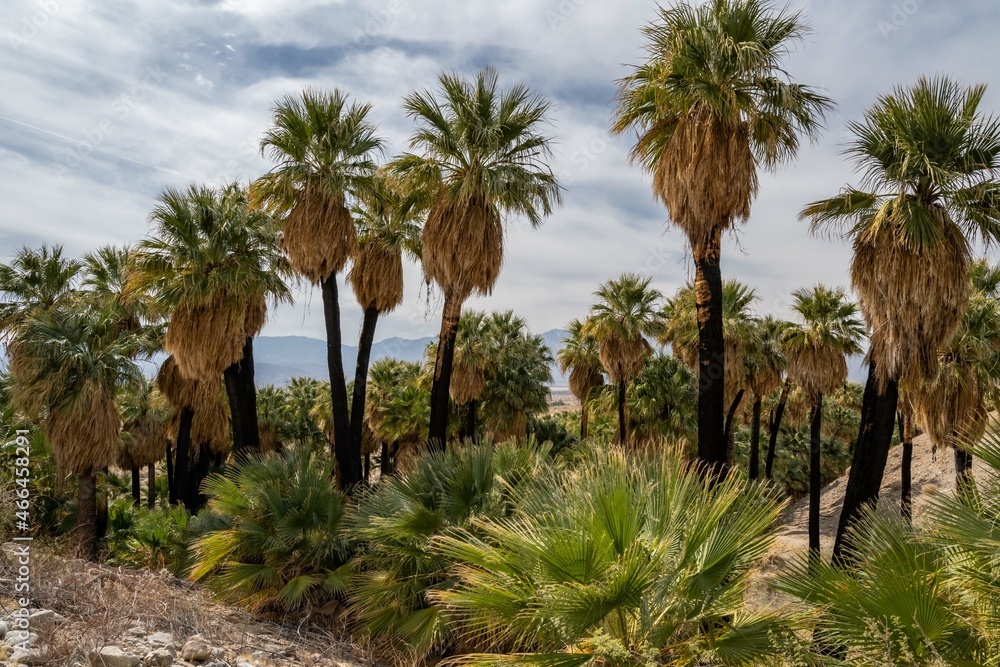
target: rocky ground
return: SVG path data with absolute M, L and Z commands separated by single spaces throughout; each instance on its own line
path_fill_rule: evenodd
M 35 554 L 32 563 L 32 594 L 39 607 L 30 609 L 30 634 L 24 637 L 18 629 L 21 616 L 13 592 L 15 574 L 8 556 L 0 565 L 0 665 L 30 664 L 75 667 L 262 667 L 363 667 L 371 662 L 358 648 L 332 634 L 303 626 L 280 625 L 260 621 L 247 613 L 212 602 L 201 588 L 172 576 L 167 571 L 153 572 L 108 567 L 50 555 Z M 12 547 L 5 545 L 4 554 L 9 556 Z

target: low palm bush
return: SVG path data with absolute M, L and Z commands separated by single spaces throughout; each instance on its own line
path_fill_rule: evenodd
M 205 582 L 222 599 L 270 615 L 301 617 L 336 613 L 350 577 L 351 553 L 344 529 L 347 507 L 343 498 L 333 487 L 331 465 L 320 463 L 314 455 L 292 449 L 282 457 L 273 456 L 234 463 L 224 474 L 210 477 L 204 485 L 210 502 L 191 530 L 198 535 L 193 544 L 191 578 Z
M 121 565 L 157 570 L 165 568 L 178 575 L 184 574 L 189 562 L 188 545 L 190 515 L 184 507 L 174 506 L 152 509 L 134 506 L 131 498 L 123 497 L 114 501 L 109 507 L 109 519 L 108 534 L 105 546 L 108 562 L 113 565 Z
M 510 443 L 493 447 L 488 444 L 451 448 L 445 453 L 429 454 L 417 459 L 412 469 L 398 477 L 387 478 L 361 498 L 351 531 L 359 541 L 358 575 L 350 596 L 354 626 L 359 636 L 416 660 L 434 652 L 445 653 L 459 642 L 434 595 L 451 587 L 455 580 L 451 570 L 452 558 L 431 548 L 435 539 L 462 530 L 475 532 L 474 526 L 487 519 L 500 521 L 512 514 L 524 489 L 548 466 L 548 449 Z
M 433 541 L 439 558 L 453 561 L 454 584 L 430 592 L 431 599 L 461 628 L 469 643 L 489 652 L 460 656 L 455 662 L 472 665 L 515 664 L 578 667 L 584 665 L 711 665 L 776 664 L 796 646 L 789 621 L 777 614 L 747 612 L 744 605 L 751 566 L 766 552 L 781 504 L 733 476 L 715 485 L 692 472 L 677 453 L 626 454 L 613 450 L 597 450 L 575 469 L 548 471 L 525 495 L 510 517 L 483 517 Z

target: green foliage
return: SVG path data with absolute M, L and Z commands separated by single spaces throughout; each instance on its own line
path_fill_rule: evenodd
M 785 423 L 779 433 L 771 479 L 787 494 L 795 496 L 807 492 L 809 487 L 810 431 L 808 423 L 795 424 Z M 843 441 L 823 436 L 821 440 L 821 484 L 825 486 L 844 474 L 851 463 L 851 454 Z M 746 469 L 749 457 L 749 430 L 742 427 L 735 432 L 735 446 L 734 459 L 739 466 Z M 762 436 L 761 449 L 767 446 L 767 439 Z
M 333 487 L 331 464 L 319 465 L 314 455 L 293 450 L 284 456 L 249 460 L 233 464 L 224 474 L 211 477 L 204 484 L 210 501 L 193 528 L 198 536 L 193 543 L 191 577 L 204 582 L 223 599 L 266 614 L 303 616 L 336 611 L 340 597 L 347 586 L 351 572 L 350 551 L 343 522 L 348 510 L 343 498 Z
M 439 557 L 454 560 L 457 580 L 451 587 L 434 590 L 430 596 L 453 618 L 471 644 L 492 652 L 462 656 L 462 664 L 605 665 L 642 665 L 770 664 L 794 644 L 788 619 L 773 613 L 750 613 L 743 607 L 751 566 L 769 548 L 772 527 L 781 504 L 732 477 L 715 485 L 690 471 L 677 452 L 630 456 L 615 450 L 596 450 L 589 460 L 570 470 L 551 469 L 526 491 L 510 518 L 483 518 L 468 528 L 441 537 L 432 545 Z
M 552 457 L 560 453 L 579 444 L 579 428 L 573 429 L 568 428 L 566 420 L 550 415 L 545 415 L 540 418 L 529 421 L 529 435 L 538 443 L 545 446 Z
M 189 563 L 188 543 L 190 514 L 183 507 L 173 506 L 151 509 L 134 506 L 130 498 L 122 497 L 111 503 L 108 509 L 108 534 L 105 545 L 108 564 L 159 570 L 165 568 L 179 576 L 183 575 Z
M 486 518 L 500 520 L 512 514 L 518 496 L 546 464 L 547 450 L 507 443 L 495 447 L 486 444 L 455 448 L 421 457 L 410 471 L 399 477 L 388 478 L 361 498 L 351 531 L 359 541 L 358 576 L 350 595 L 355 626 L 360 636 L 409 652 L 415 659 L 456 640 L 432 593 L 448 589 L 453 584 L 452 559 L 430 548 L 435 539 L 461 528 L 475 531 L 474 525 Z

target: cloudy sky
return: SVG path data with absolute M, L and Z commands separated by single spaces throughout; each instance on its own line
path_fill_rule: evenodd
M 22 245 L 60 244 L 76 255 L 102 244 L 132 242 L 147 232 L 147 215 L 162 187 L 252 179 L 270 168 L 256 151 L 275 99 L 308 86 L 338 88 L 374 105 L 374 117 L 395 150 L 403 150 L 412 127 L 400 110 L 399 100 L 410 88 L 431 86 L 441 70 L 469 73 L 491 63 L 506 81 L 525 81 L 554 102 L 551 131 L 557 141 L 553 168 L 566 186 L 564 205 L 537 231 L 510 220 L 505 267 L 494 294 L 471 303 L 482 309 L 515 309 L 540 333 L 585 314 L 598 283 L 627 271 L 646 272 L 666 295 L 688 279 L 692 270 L 680 234 L 668 230 L 663 209 L 651 199 L 647 178 L 626 160 L 630 138 L 607 136 L 615 81 L 642 58 L 639 28 L 655 16 L 655 3 L 605 0 L 507 0 L 499 3 L 450 0 L 253 0 L 144 2 L 60 0 L 4 0 L 0 69 L 0 262 Z M 843 0 L 808 3 L 793 0 L 791 7 L 804 10 L 814 31 L 789 59 L 789 70 L 798 81 L 823 88 L 839 104 L 820 143 L 803 148 L 797 162 L 763 178 L 750 222 L 724 243 L 723 271 L 758 289 L 760 311 L 786 315 L 789 290 L 812 283 L 845 284 L 849 253 L 844 244 L 811 238 L 795 214 L 806 202 L 835 194 L 854 177 L 838 153 L 846 138 L 844 125 L 895 84 L 912 82 L 919 74 L 947 73 L 966 81 L 990 83 L 985 108 L 1000 111 L 1000 87 L 991 50 L 1000 21 L 1000 5 L 993 0 Z M 410 266 L 405 304 L 382 321 L 378 338 L 436 334 L 441 299 L 421 289 L 419 269 Z M 275 312 L 264 334 L 323 336 L 320 295 L 303 288 L 295 304 Z M 361 313 L 349 295 L 344 298 L 346 340 L 356 337 Z

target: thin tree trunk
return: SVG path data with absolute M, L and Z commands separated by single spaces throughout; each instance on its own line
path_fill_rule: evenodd
M 351 437 L 345 376 L 342 355 L 342 339 L 337 277 L 335 273 L 325 279 L 322 284 L 325 325 L 327 337 L 327 359 L 330 378 L 334 440 L 333 445 L 338 487 L 345 492 L 350 492 L 362 479 L 362 467 L 360 442 L 354 443 Z
M 727 445 L 727 460 L 733 461 L 734 439 L 734 423 L 735 415 L 740 405 L 745 394 L 745 390 L 741 389 L 737 394 L 730 406 L 726 416 L 724 432 Z
M 473 400 L 467 403 L 464 427 L 464 436 L 474 442 L 476 441 L 478 400 Z
M 387 442 L 383 441 L 381 444 L 380 463 L 380 474 L 382 478 L 388 475 L 390 470 L 389 453 L 389 447 Z
M 589 409 L 586 401 L 582 402 L 581 415 L 581 427 L 580 434 L 581 440 L 587 439 L 588 434 Z
M 760 396 L 755 396 L 753 407 L 749 461 L 749 480 L 754 481 L 759 480 L 759 461 L 761 416 L 762 400 Z
M 188 500 L 186 490 L 191 474 L 190 470 L 192 445 L 191 440 L 191 430 L 193 418 L 193 409 L 184 407 L 181 412 L 176 445 L 176 451 L 173 475 L 172 504 L 183 503 L 187 505 Z
M 147 467 L 147 506 L 151 509 L 155 508 L 156 498 L 156 482 L 155 463 L 149 463 Z
M 371 461 L 371 457 L 370 453 L 364 455 L 364 459 L 363 474 L 365 484 L 370 484 Z
M 260 453 L 260 441 L 256 401 L 256 391 L 254 378 L 253 337 L 247 337 L 244 342 L 242 358 L 225 369 L 223 374 L 230 408 L 233 439 L 233 452 L 236 459 Z
M 106 491 L 101 488 L 100 478 L 95 477 L 96 491 L 97 521 L 97 540 L 102 540 L 106 537 L 109 524 L 109 518 L 108 499 Z M 104 482 L 107 481 L 109 473 L 108 466 L 103 466 L 100 471 L 103 475 Z
M 449 395 L 455 343 L 461 311 L 461 302 L 450 296 L 446 296 L 444 305 L 435 366 L 435 373 L 432 388 L 430 421 L 428 446 L 430 450 L 444 451 L 446 447 L 449 412 Z
M 176 491 L 176 487 L 174 469 L 173 447 L 168 444 L 166 455 L 167 485 L 168 493 L 168 503 L 175 506 L 178 502 Z
M 769 444 L 765 464 L 765 476 L 768 480 L 772 478 L 773 466 L 776 450 L 777 440 L 782 420 L 791 386 L 791 381 L 786 379 L 783 386 L 770 428 L 769 437 Z
M 960 446 L 956 444 L 954 448 L 954 456 L 956 479 L 956 490 L 960 490 L 967 486 L 972 479 L 973 458 L 971 454 Z
M 78 510 L 77 515 L 78 549 L 81 557 L 92 561 L 97 561 L 97 514 L 96 491 L 96 474 L 92 471 L 78 475 Z
M 131 492 L 134 506 L 139 507 L 141 503 L 141 491 L 140 466 L 135 466 L 131 468 Z
M 360 452 L 364 434 L 366 393 L 370 356 L 379 315 L 378 309 L 369 306 L 364 312 L 363 321 L 358 348 L 351 408 L 351 440 Z M 368 476 L 365 472 L 365 479 L 368 480 Z
M 201 443 L 196 449 L 192 447 L 192 454 L 197 453 L 197 458 L 192 457 L 187 481 L 184 485 L 183 501 L 187 509 L 193 514 L 199 512 L 206 504 L 207 498 L 202 492 L 202 483 L 207 477 L 211 471 L 212 465 L 212 458 L 210 454 L 208 443 Z
M 627 381 L 623 380 L 619 381 L 618 396 L 618 407 L 619 425 L 618 440 L 619 444 L 624 445 L 627 441 L 626 404 Z
M 912 466 L 913 448 L 912 415 L 909 410 L 900 410 L 898 415 L 900 435 L 902 446 L 901 477 L 901 515 L 909 524 L 912 520 Z
M 720 261 L 720 241 L 717 233 L 706 251 L 695 255 L 695 291 L 699 336 L 698 436 L 698 457 L 708 473 L 714 476 L 723 476 L 727 473 L 730 463 L 724 427 L 724 370 L 725 366 L 722 309 L 722 283 Z
M 898 400 L 898 383 L 894 380 L 888 381 L 883 389 L 878 386 L 875 362 L 871 361 L 869 368 L 869 375 L 864 394 L 859 432 L 855 446 L 833 553 L 834 562 L 844 566 L 852 566 L 854 558 L 848 555 L 847 531 L 868 507 L 872 506 L 877 502 L 893 434 Z
M 811 561 L 818 562 L 820 554 L 820 495 L 822 482 L 821 475 L 821 425 L 823 398 L 822 394 L 817 394 L 812 410 L 810 434 L 810 475 L 808 525 L 809 553 Z

